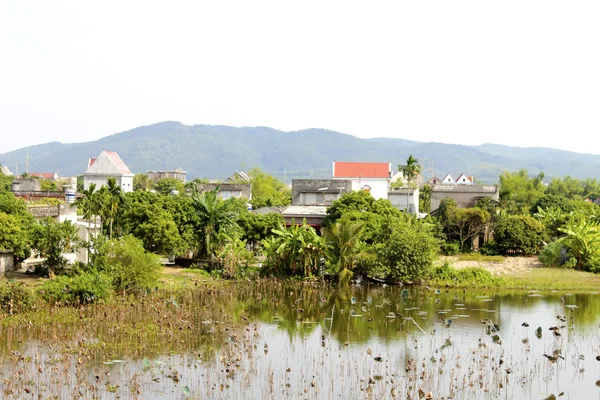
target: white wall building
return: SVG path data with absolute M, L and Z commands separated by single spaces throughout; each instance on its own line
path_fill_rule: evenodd
M 387 199 L 389 190 L 392 173 L 391 162 L 341 162 L 333 161 L 333 179 L 339 179 L 350 180 L 352 183 L 352 190 L 357 191 L 361 190 L 369 192 L 375 199 Z
M 133 174 L 121 159 L 116 152 L 110 151 L 104 151 L 96 158 L 90 158 L 88 164 L 88 170 L 83 174 L 84 180 L 84 189 L 88 190 L 91 183 L 95 183 L 97 189 L 106 185 L 109 177 L 115 178 L 117 185 L 120 186 L 123 192 L 133 192 Z

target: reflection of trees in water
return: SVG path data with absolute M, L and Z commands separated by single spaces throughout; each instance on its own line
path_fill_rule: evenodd
M 238 297 L 250 315 L 265 323 L 276 324 L 288 333 L 291 339 L 297 336 L 303 338 L 313 333 L 318 325 L 327 336 L 331 326 L 331 336 L 341 343 L 352 342 L 361 343 L 376 337 L 384 343 L 406 338 L 409 333 L 420 333 L 419 328 L 409 319 L 411 318 L 427 333 L 445 328 L 444 320 L 448 320 L 478 331 L 486 320 L 502 326 L 503 313 L 515 309 L 524 310 L 542 305 L 562 305 L 561 293 L 545 293 L 540 298 L 526 291 L 509 291 L 440 289 L 421 287 L 404 288 L 393 286 L 367 286 L 338 288 L 327 285 L 271 281 L 239 289 Z M 582 294 L 563 296 L 565 304 L 575 304 L 578 308 L 571 312 L 565 306 L 563 315 L 572 315 L 580 326 L 596 323 L 600 310 L 600 302 L 596 295 Z M 357 303 L 352 304 L 353 297 Z M 368 296 L 372 299 L 369 305 Z

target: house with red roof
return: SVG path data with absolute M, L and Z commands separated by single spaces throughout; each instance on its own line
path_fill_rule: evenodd
M 343 162 L 333 161 L 333 179 L 351 180 L 352 184 L 352 190 L 357 191 L 362 190 L 370 193 L 376 199 L 382 198 L 387 199 L 392 175 L 392 167 L 391 162 Z
M 56 172 L 32 172 L 28 174 L 30 177 L 47 180 L 57 181 L 58 180 L 58 176 Z
M 87 190 L 93 182 L 96 184 L 96 188 L 107 185 L 108 178 L 112 177 L 115 178 L 117 185 L 120 186 L 123 192 L 133 192 L 133 174 L 115 151 L 104 151 L 96 158 L 90 158 L 88 162 L 88 167 L 86 171 L 83 175 L 84 181 L 84 189 Z

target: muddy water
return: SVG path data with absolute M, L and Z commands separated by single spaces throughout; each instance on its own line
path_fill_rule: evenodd
M 113 312 L 99 306 L 73 312 L 73 318 L 40 323 L 26 318 L 17 323 L 4 321 L 1 328 L 0 365 L 4 381 L 0 382 L 3 398 L 107 398 L 174 399 L 195 398 L 252 399 L 309 398 L 330 399 L 375 398 L 491 399 L 600 399 L 600 326 L 600 297 L 597 293 L 464 291 L 441 288 L 353 287 L 344 290 L 312 285 L 265 282 L 258 284 L 235 284 L 216 290 L 194 289 L 186 294 L 145 300 L 141 303 L 112 306 Z

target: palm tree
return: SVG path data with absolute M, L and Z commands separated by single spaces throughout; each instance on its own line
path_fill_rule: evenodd
M 419 163 L 418 159 L 414 158 L 412 154 L 410 154 L 406 161 L 406 164 L 402 165 L 398 165 L 398 169 L 403 175 L 407 182 L 407 205 L 406 210 L 408 213 L 409 203 L 409 193 L 408 189 L 410 188 L 412 180 L 417 178 L 421 171 L 421 166 Z
M 107 202 L 106 206 L 109 219 L 109 239 L 112 239 L 113 228 L 113 224 L 119 208 L 121 206 L 125 203 L 125 199 L 124 194 L 120 187 L 116 183 L 116 179 L 111 177 L 112 178 L 108 178 L 107 189 L 106 191 L 108 195 L 107 198 Z
M 219 188 L 217 186 L 214 190 L 200 194 L 196 191 L 193 193 L 192 198 L 196 213 L 199 217 L 202 228 L 202 233 L 200 240 L 203 246 L 204 255 L 209 256 L 213 255 L 217 249 L 220 239 L 226 234 L 237 227 L 235 220 L 237 213 L 228 210 L 225 202 L 218 198 L 218 192 Z
M 100 214 L 101 208 L 99 192 L 95 191 L 96 187 L 96 183 L 91 183 L 88 189 L 82 191 L 82 196 L 73 203 L 79 208 L 80 207 L 83 215 L 88 221 L 88 231 L 91 230 L 91 222 L 93 218 L 96 225 L 96 217 Z M 96 228 L 94 228 L 94 234 L 95 232 Z
M 339 277 L 340 282 L 344 283 L 348 283 L 352 276 L 354 267 L 357 261 L 366 253 L 360 249 L 360 236 L 364 227 L 364 223 L 355 223 L 344 220 L 335 223 L 329 228 L 323 228 L 322 233 L 326 241 L 327 249 L 327 254 L 334 271 Z

